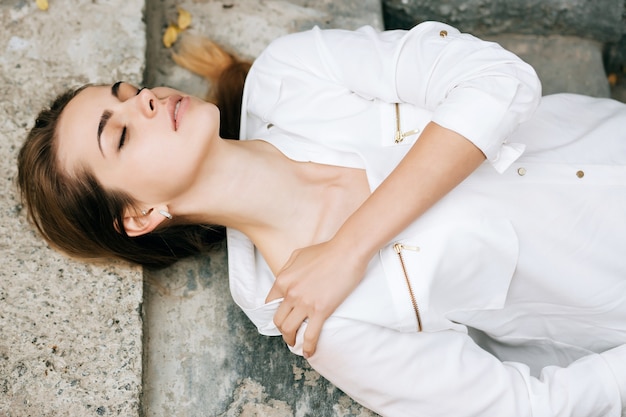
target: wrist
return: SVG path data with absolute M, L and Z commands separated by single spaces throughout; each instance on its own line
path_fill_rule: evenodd
M 353 261 L 358 265 L 366 266 L 377 252 L 379 248 L 379 246 L 369 238 L 350 233 L 350 232 L 341 228 L 329 242 L 335 252 L 344 257 L 348 261 Z

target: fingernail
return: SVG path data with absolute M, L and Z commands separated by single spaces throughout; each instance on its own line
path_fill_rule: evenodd
M 310 357 L 310 356 L 309 352 L 303 352 L 303 356 L 305 359 L 309 359 Z

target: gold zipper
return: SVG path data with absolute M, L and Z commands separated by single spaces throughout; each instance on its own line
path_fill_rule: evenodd
M 414 129 L 403 133 L 401 128 L 399 103 L 395 103 L 396 125 L 396 130 L 394 138 L 395 143 L 400 143 L 407 137 L 419 133 L 420 129 Z
M 411 301 L 415 314 L 417 320 L 418 330 L 420 333 L 422 330 L 422 324 L 421 317 L 419 309 L 408 275 L 405 264 L 404 259 L 402 255 L 402 250 L 409 250 L 417 252 L 421 249 L 416 246 L 411 246 L 400 243 L 395 243 L 393 247 L 398 255 L 402 268 L 405 279 L 408 289 Z

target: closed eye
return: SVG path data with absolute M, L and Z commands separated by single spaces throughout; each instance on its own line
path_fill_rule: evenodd
M 127 130 L 126 126 L 125 126 L 122 131 L 118 147 L 118 150 L 121 150 L 125 143 L 127 138 Z
M 121 134 L 118 146 L 118 151 L 122 149 L 127 139 L 127 128 L 128 127 L 124 126 Z M 136 95 L 139 95 L 141 92 L 145 87 L 137 89 Z M 120 89 L 119 88 L 119 84 L 121 83 L 117 83 L 118 87 L 116 90 Z

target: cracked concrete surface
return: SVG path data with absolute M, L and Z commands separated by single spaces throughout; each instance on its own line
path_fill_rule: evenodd
M 76 416 L 137 415 L 141 393 L 142 351 L 140 306 L 142 301 L 142 273 L 140 269 L 119 263 L 86 264 L 69 260 L 47 247 L 27 223 L 15 189 L 16 155 L 28 129 L 33 125 L 35 114 L 59 92 L 89 82 L 106 82 L 120 78 L 139 82 L 144 65 L 145 31 L 141 16 L 143 5 L 141 0 L 77 1 L 52 1 L 47 12 L 36 9 L 34 1 L 13 0 L 0 3 L 0 90 L 2 94 L 0 105 L 1 198 L 0 203 L 0 249 L 3 261 L 0 284 L 0 415 L 10 417 L 37 416 Z

